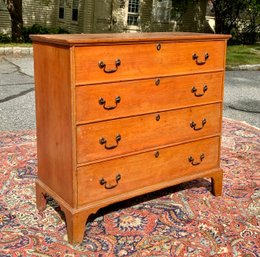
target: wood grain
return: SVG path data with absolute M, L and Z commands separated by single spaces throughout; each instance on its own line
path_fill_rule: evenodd
M 161 44 L 161 50 L 157 50 L 157 43 L 141 45 L 142 44 L 130 45 L 122 45 L 118 48 L 116 45 L 100 46 L 98 52 L 94 46 L 80 47 L 76 47 L 75 50 L 76 83 L 81 85 L 102 82 L 147 78 L 156 74 L 158 77 L 202 72 L 218 70 L 223 70 L 223 56 L 225 44 L 223 41 L 216 41 L 214 42 L 173 43 L 169 43 Z M 106 70 L 112 70 L 116 68 L 115 63 L 117 59 L 120 59 L 121 63 L 117 70 L 112 73 L 107 73 L 99 67 L 100 60 L 106 64 Z M 199 61 L 203 61 L 206 53 L 210 56 L 204 65 L 197 65 L 195 61 L 191 58 L 195 52 L 199 56 Z
M 77 162 L 79 163 L 105 159 L 106 158 L 120 156 L 121 154 L 132 153 L 145 149 L 185 141 L 216 134 L 220 132 L 220 126 L 221 104 L 210 104 L 212 105 L 207 105 L 176 110 L 172 111 L 160 112 L 152 114 L 138 116 L 130 118 L 120 119 L 79 126 L 77 128 Z M 117 146 L 116 148 L 109 150 L 105 149 L 105 144 L 101 145 L 98 141 L 102 138 L 106 138 L 108 147 Z M 195 129 L 201 129 L 199 130 L 194 130 L 190 125 L 192 121 L 196 123 Z M 121 135 L 121 140 L 116 144 L 116 136 Z M 206 119 L 206 123 L 203 127 L 202 123 L 203 119 Z M 157 121 L 156 119 L 159 114 L 161 120 Z
M 208 139 L 166 148 L 159 150 L 159 157 L 155 158 L 155 151 L 152 151 L 134 156 L 126 157 L 104 162 L 82 167 L 78 169 L 78 202 L 79 206 L 102 199 L 114 196 L 126 192 L 176 178 L 189 174 L 195 173 L 202 170 L 211 169 L 217 167 L 218 158 L 219 138 L 217 137 Z M 118 181 L 118 185 L 113 189 L 105 189 L 105 187 L 100 184 L 100 179 L 104 178 L 108 183 L 112 185 L 116 184 L 115 178 L 119 173 L 122 179 Z M 188 160 L 190 156 L 194 156 L 195 162 L 200 162 L 200 155 L 202 154 L 206 155 L 199 165 L 193 166 Z
M 216 73 L 210 73 L 184 76 L 155 78 L 151 79 L 126 82 L 110 83 L 77 87 L 76 92 L 77 111 L 76 115 L 77 123 L 80 124 L 105 120 L 110 119 L 143 114 L 151 112 L 168 110 L 178 108 L 180 108 L 214 102 L 218 102 L 222 101 L 222 82 L 223 72 L 218 72 Z M 102 98 L 106 101 L 106 105 L 100 105 L 98 101 Z M 192 91 L 193 86 L 197 89 L 196 94 L 199 95 L 203 94 L 203 96 L 196 96 Z M 116 105 L 116 99 L 119 95 L 121 101 Z M 115 107 L 114 109 L 110 110 L 105 109 L 104 107 Z M 202 89 L 207 85 L 207 90 L 205 93 Z
M 192 41 L 194 42 L 199 41 L 226 40 L 230 38 L 230 35 L 219 34 L 215 34 L 183 32 L 157 32 L 155 33 L 118 33 L 96 34 L 66 34 L 44 35 L 30 35 L 30 38 L 35 42 L 50 43 L 54 45 L 74 46 L 83 45 L 92 45 L 117 44 L 123 44 L 127 43 L 130 44 L 150 42 L 168 42 L 166 41 L 175 42 L 188 42 Z
M 80 243 L 84 237 L 85 223 L 89 215 L 110 204 L 197 178 L 208 177 L 212 179 L 212 192 L 217 196 L 221 195 L 223 173 L 220 167 L 220 150 L 226 41 L 230 36 L 224 35 L 186 33 L 137 33 L 133 34 L 67 35 L 33 35 L 35 74 L 36 100 L 38 175 L 36 182 L 36 202 L 39 210 L 43 211 L 46 206 L 45 196 L 49 195 L 57 201 L 65 214 L 68 234 L 69 243 Z M 118 95 L 120 99 L 115 108 L 106 108 L 115 105 L 115 99 Z M 121 61 L 120 65 L 114 65 L 117 58 Z M 105 66 L 100 67 L 100 61 L 105 62 Z M 120 133 L 120 141 L 115 139 Z M 193 54 L 199 56 L 195 60 Z M 207 53 L 209 58 L 204 59 Z M 201 122 L 206 118 L 206 123 Z M 101 97 L 103 103 L 99 103 Z
M 68 203 L 72 206 L 76 203 L 73 202 L 73 192 L 72 179 L 73 175 L 72 164 L 72 115 L 71 98 L 70 75 L 70 54 L 68 49 L 64 48 L 56 47 L 45 45 L 34 44 L 34 66 L 35 82 L 36 104 L 37 143 L 38 169 L 38 177 L 42 182 L 46 184 Z

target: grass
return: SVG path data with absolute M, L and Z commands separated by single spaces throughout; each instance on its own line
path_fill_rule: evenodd
M 260 64 L 260 45 L 258 44 L 254 45 L 242 45 L 228 46 L 227 51 L 227 57 L 226 62 L 227 66 L 235 66 L 247 64 Z

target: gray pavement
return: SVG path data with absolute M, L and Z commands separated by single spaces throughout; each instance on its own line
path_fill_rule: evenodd
M 35 102 L 34 89 L 33 66 L 33 60 L 31 56 L 30 57 L 16 58 L 0 57 L 0 130 L 7 130 L 11 131 L 22 130 L 35 129 Z
M 244 121 L 259 128 L 260 128 L 260 71 L 227 71 L 226 74 L 225 84 L 224 101 L 224 117 L 226 117 L 237 120 Z
M 34 89 L 33 66 L 33 60 L 32 56 L 22 56 L 17 58 L 10 56 L 0 56 L 0 131 L 11 131 L 35 129 L 35 102 Z M 260 128 L 260 71 L 226 71 L 224 103 L 224 116 L 233 119 L 243 121 Z

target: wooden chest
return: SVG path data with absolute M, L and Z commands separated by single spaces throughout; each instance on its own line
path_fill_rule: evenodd
M 220 167 L 220 152 L 222 109 L 226 43 L 229 36 L 223 35 L 184 33 L 138 33 L 140 34 L 58 35 L 32 35 L 34 51 L 38 158 L 38 178 L 36 183 L 37 205 L 39 210 L 43 210 L 46 205 L 45 196 L 50 194 L 60 205 L 65 214 L 69 241 L 74 244 L 82 241 L 88 216 L 104 206 L 186 181 L 202 177 L 212 178 L 212 190 L 215 195 L 221 195 L 222 183 L 222 171 Z

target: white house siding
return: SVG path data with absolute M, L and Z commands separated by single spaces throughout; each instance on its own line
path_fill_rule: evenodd
M 42 26 L 49 27 L 55 27 L 56 23 L 56 19 L 58 11 L 57 6 L 58 1 L 56 0 L 24 0 L 23 3 L 23 17 L 24 27 L 28 27 L 33 25 L 34 24 L 41 24 Z
M 83 23 L 82 32 L 85 33 L 93 33 L 94 31 L 94 21 L 93 17 L 94 11 L 94 0 L 87 0 L 83 1 L 85 5 L 82 11 L 82 16 L 79 18 L 82 19 L 82 25 Z
M 72 0 L 67 0 L 66 2 L 65 0 L 64 13 L 64 19 L 59 19 L 59 12 L 58 14 L 59 6 L 59 1 L 55 1 L 57 2 L 57 6 L 56 21 L 57 19 L 56 27 L 60 27 L 65 29 L 69 31 L 71 33 L 81 33 L 83 32 L 84 16 L 85 0 L 79 0 L 79 5 L 78 18 L 78 22 L 72 21 Z
M 11 33 L 11 23 L 8 10 L 7 9 L 3 1 L 1 0 L 0 1 L 0 33 L 9 34 Z
M 48 27 L 60 27 L 65 29 L 72 33 L 89 33 L 112 32 L 154 31 L 172 31 L 176 30 L 187 31 L 196 31 L 198 25 L 203 25 L 203 15 L 205 18 L 203 7 L 207 0 L 199 0 L 199 3 L 195 6 L 189 1 L 186 12 L 183 14 L 183 18 L 181 26 L 171 17 L 171 9 L 176 0 L 173 3 L 172 0 L 140 0 L 139 19 L 139 26 L 127 26 L 127 16 L 129 0 L 79 0 L 78 21 L 72 21 L 72 6 L 73 0 L 65 0 L 64 13 L 64 19 L 59 19 L 59 0 L 23 0 L 23 18 L 25 27 L 31 26 L 36 23 Z M 0 32 L 10 32 L 11 28 L 9 15 L 7 10 L 3 6 L 3 1 L 0 0 Z M 105 19 L 113 21 L 114 15 L 117 22 L 111 24 L 111 29 L 106 30 L 107 23 L 101 24 L 100 22 Z M 194 11 L 197 11 L 197 15 L 202 17 L 202 20 L 195 24 L 194 20 Z M 103 4 L 105 3 L 111 3 L 112 11 Z M 124 7 L 122 7 L 122 3 L 124 3 Z
M 28 27 L 34 24 L 39 24 L 46 27 L 61 27 L 67 30 L 71 33 L 82 33 L 83 31 L 86 16 L 91 17 L 90 13 L 85 14 L 87 9 L 89 8 L 85 8 L 87 0 L 79 0 L 79 7 L 78 22 L 72 21 L 72 0 L 67 0 L 65 6 L 64 12 L 65 16 L 64 19 L 59 19 L 59 0 L 23 0 L 23 17 L 24 27 Z M 2 0 L 0 0 L 0 33 L 11 33 L 11 24 L 9 14 Z M 91 28 L 86 26 L 86 30 L 91 31 Z

